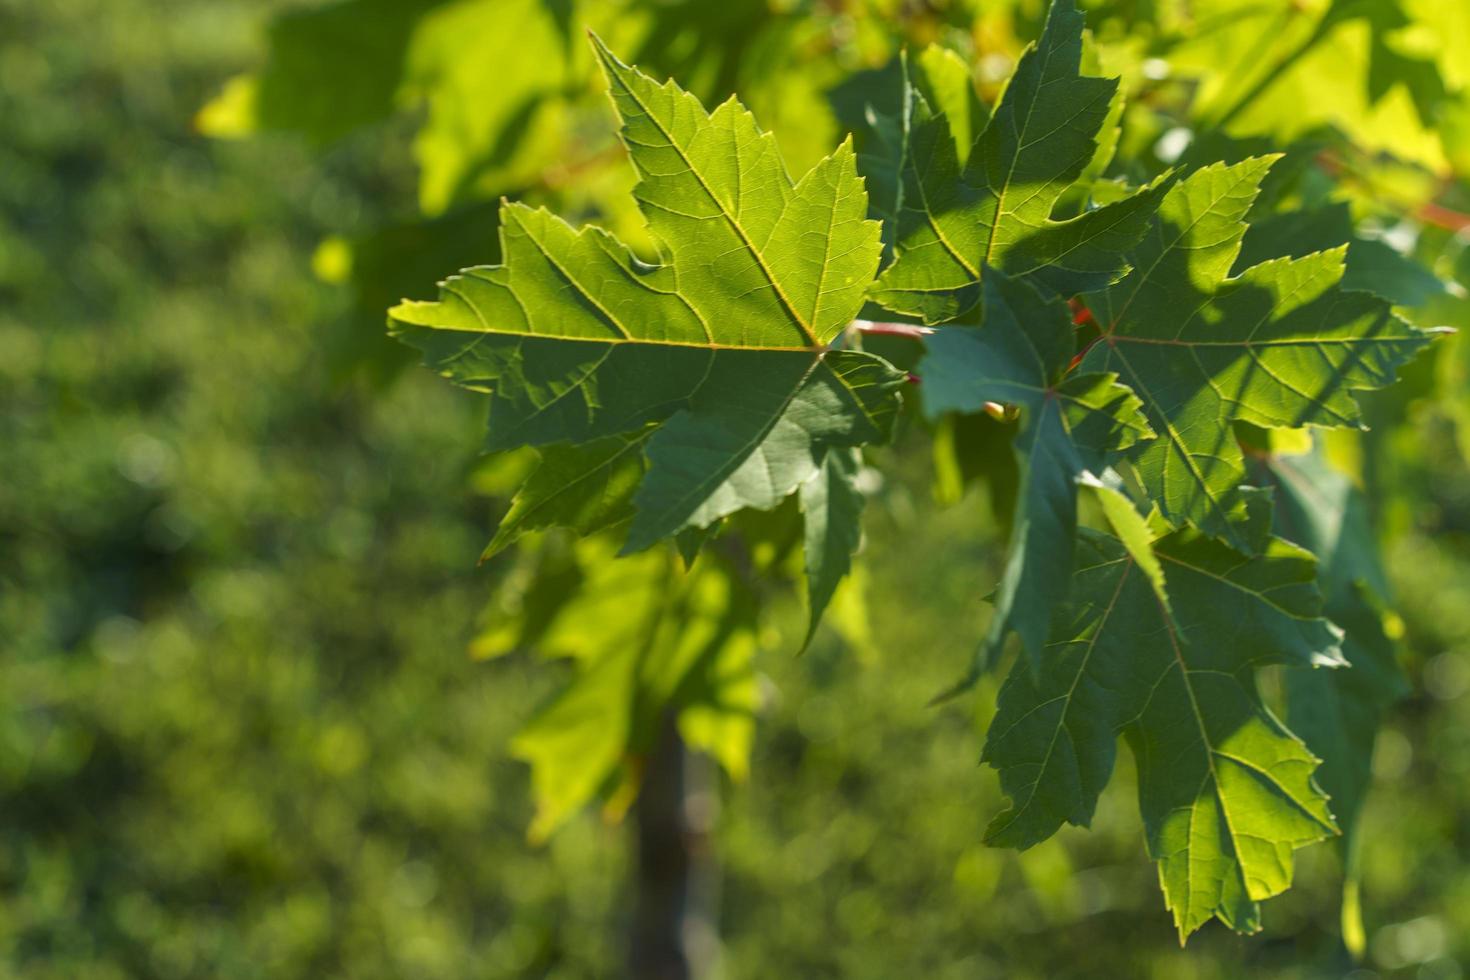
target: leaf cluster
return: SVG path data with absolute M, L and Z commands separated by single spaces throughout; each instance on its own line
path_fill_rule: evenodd
M 980 101 L 964 60 L 937 47 L 902 57 L 842 97 L 861 107 L 851 139 L 795 177 L 776 142 L 734 98 L 709 111 L 696 96 L 623 63 L 595 36 L 653 255 L 598 227 L 575 227 L 546 210 L 508 202 L 499 209 L 499 261 L 445 279 L 437 300 L 395 306 L 390 328 L 438 373 L 488 402 L 488 452 L 534 447 L 540 458 L 486 552 L 493 555 L 525 533 L 561 526 L 591 537 L 582 580 L 541 640 L 585 662 L 585 673 L 534 720 L 518 746 L 536 764 L 541 832 L 592 795 L 625 800 L 626 760 L 665 711 L 727 701 L 691 695 L 698 677 L 748 675 L 761 581 L 801 544 L 811 636 L 860 548 L 866 460 L 906 416 L 946 432 L 986 412 L 1011 427 L 1015 476 L 1008 551 L 988 629 L 957 692 L 1004 660 L 1014 634 L 1021 650 L 1002 688 L 984 751 L 1012 802 L 986 832 L 992 843 L 1026 847 L 1091 818 L 1122 737 L 1136 756 L 1144 834 L 1182 938 L 1213 917 L 1243 932 L 1260 928 L 1259 903 L 1290 886 L 1294 850 L 1354 827 L 1374 728 L 1396 687 L 1373 536 L 1350 485 L 1315 455 L 1289 456 L 1281 431 L 1361 427 L 1357 393 L 1385 387 L 1433 338 L 1394 310 L 1406 291 L 1435 292 L 1437 281 L 1356 234 L 1344 211 L 1300 209 L 1259 221 L 1280 154 L 1238 152 L 1140 176 L 1114 160 L 1125 107 L 1118 82 L 1088 72 L 1083 18 L 1070 0 L 1056 0 L 993 108 Z M 1287 670 L 1284 710 L 1262 694 L 1257 673 L 1269 665 Z M 1337 12 L 1322 31 L 1361 15 Z

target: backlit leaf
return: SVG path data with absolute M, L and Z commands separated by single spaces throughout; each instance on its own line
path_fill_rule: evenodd
M 1142 236 L 1158 194 L 1152 188 L 1117 203 L 1058 222 L 1051 214 L 1064 193 L 1081 177 L 1098 154 L 1098 136 L 1106 124 L 1118 82 L 1081 75 L 1083 17 L 1068 0 L 1053 3 L 1041 38 L 1022 58 L 999 105 L 962 164 L 953 127 L 912 80 L 906 80 L 903 135 L 907 135 L 892 238 L 894 258 L 872 293 L 876 303 L 934 324 L 961 318 L 982 301 L 980 285 L 988 266 L 1015 277 L 1027 277 L 1045 289 L 1066 296 L 1107 285 L 1127 270 L 1125 250 Z
M 1171 523 L 1189 522 L 1240 547 L 1250 547 L 1239 531 L 1245 466 L 1230 423 L 1241 420 L 1265 427 L 1358 426 L 1360 413 L 1352 391 L 1382 387 L 1394 381 L 1395 370 L 1428 344 L 1432 337 L 1395 316 L 1386 300 L 1341 288 L 1346 248 L 1265 262 L 1230 277 L 1246 228 L 1243 221 L 1274 158 L 1255 158 L 1234 166 L 1215 165 L 1198 171 L 1171 187 L 1147 236 L 1131 254 L 1135 271 L 1115 286 L 1086 298 L 1102 332 L 1082 364 L 1084 370 L 1112 371 L 1142 399 L 1157 439 L 1136 448 L 1130 456 L 1145 486 Z
M 636 459 L 608 440 L 639 432 L 647 467 L 634 495 L 626 552 L 637 551 L 688 528 L 703 528 L 745 507 L 769 510 L 821 473 L 827 454 L 887 439 L 898 408 L 896 390 L 905 377 L 873 355 L 829 347 L 857 314 L 879 259 L 879 225 L 867 218 L 867 198 L 848 143 L 796 182 L 788 176 L 774 142 L 733 99 L 709 114 L 693 96 L 624 65 L 597 43 L 639 182 L 635 193 L 665 260 L 652 266 L 600 228 L 576 229 L 546 211 L 508 203 L 502 209 L 502 265 L 469 269 L 443 283 L 438 302 L 406 302 L 392 311 L 394 333 L 424 353 L 426 363 L 459 385 L 487 394 L 491 403 L 487 449 L 591 443 L 594 448 L 553 450 L 550 469 L 524 491 L 498 541 L 524 527 L 566 522 L 586 530 L 610 524 L 618 512 L 606 495 L 614 459 L 620 480 L 630 475 Z

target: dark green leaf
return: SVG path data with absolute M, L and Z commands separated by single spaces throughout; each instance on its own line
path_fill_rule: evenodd
M 810 644 L 823 615 L 838 586 L 851 570 L 853 557 L 861 541 L 861 518 L 864 500 L 855 483 L 862 464 L 860 452 L 854 450 L 835 450 L 828 453 L 817 475 L 801 485 L 800 499 L 805 531 L 804 552 L 808 591 L 809 624 L 803 642 L 803 649 Z
M 1054 608 L 1065 598 L 1071 574 L 1078 480 L 1089 471 L 1100 473 L 1110 452 L 1126 448 L 1152 435 L 1137 397 L 1109 374 L 1064 375 L 1074 353 L 1072 318 L 1065 302 L 1043 298 L 1028 285 L 990 269 L 984 283 L 984 327 L 943 327 L 926 339 L 928 354 L 920 366 L 926 411 L 932 415 L 978 411 L 991 401 L 1020 407 L 1024 421 L 1015 443 L 1021 479 L 1006 568 L 996 599 L 995 616 L 980 655 L 980 665 L 993 662 L 1012 630 L 1018 633 L 1033 664 L 1038 664 Z
M 1154 543 L 1174 612 L 1167 614 L 1154 585 L 1119 540 L 1087 529 L 1080 534 L 1078 566 L 1070 598 L 1058 613 L 1040 673 L 1018 664 L 1002 687 L 984 758 L 998 769 L 1012 808 L 997 817 L 986 834 L 991 843 L 1028 848 L 1067 823 L 1086 826 L 1113 769 L 1117 735 L 1126 735 L 1139 768 L 1139 797 L 1150 855 L 1159 863 L 1160 880 L 1182 938 L 1214 916 L 1242 932 L 1259 928 L 1258 901 L 1279 893 L 1291 884 L 1293 849 L 1337 833 L 1326 799 L 1311 777 L 1319 762 L 1260 703 L 1253 676 L 1256 667 L 1277 663 L 1307 666 L 1340 664 L 1339 634 L 1322 616 L 1312 555 L 1276 538 L 1252 558 L 1192 530 L 1176 531 Z

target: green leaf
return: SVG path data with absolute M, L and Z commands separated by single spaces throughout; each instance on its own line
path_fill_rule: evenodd
M 674 536 L 674 545 L 686 569 L 691 569 L 705 545 L 718 534 L 722 526 L 719 521 L 704 527 L 692 527 L 683 529 Z
M 851 571 L 853 558 L 862 539 L 860 521 L 865 500 L 855 484 L 862 465 L 861 454 L 855 450 L 829 452 L 821 469 L 816 476 L 802 484 L 799 497 L 804 523 L 804 552 L 808 591 L 809 624 L 802 645 L 803 650 L 809 646 L 822 616 L 841 582 Z
M 1083 362 L 1084 371 L 1113 371 L 1142 398 L 1157 439 L 1134 449 L 1130 456 L 1144 485 L 1170 523 L 1187 521 L 1244 549 L 1250 548 L 1239 527 L 1245 503 L 1243 457 L 1230 425 L 1237 420 L 1267 427 L 1358 426 L 1360 413 L 1352 391 L 1384 387 L 1394 380 L 1395 370 L 1428 344 L 1432 336 L 1395 316 L 1387 302 L 1371 295 L 1342 289 L 1345 248 L 1262 263 L 1229 278 L 1246 229 L 1243 221 L 1274 158 L 1256 158 L 1234 166 L 1207 166 L 1170 188 L 1149 233 L 1131 256 L 1136 271 L 1113 287 L 1087 297 L 1102 334 Z
M 1123 546 L 1131 559 L 1150 584 L 1166 614 L 1172 617 L 1172 604 L 1169 598 L 1163 566 L 1153 547 L 1155 532 L 1149 518 L 1140 513 L 1113 473 L 1089 482 L 1114 535 Z
M 1165 45 L 1172 70 L 1196 83 L 1195 115 L 1209 121 L 1202 129 L 1224 126 L 1235 136 L 1264 135 L 1279 147 L 1307 134 L 1335 130 L 1352 146 L 1373 155 L 1384 154 L 1438 171 L 1454 142 L 1453 127 L 1443 123 L 1456 101 L 1446 81 L 1456 73 L 1445 70 L 1456 58 L 1457 46 L 1439 39 L 1443 11 L 1457 12 L 1459 4 L 1413 2 L 1414 16 L 1408 19 L 1399 0 L 1351 0 L 1331 4 L 1209 0 L 1210 15 L 1196 21 L 1200 29 L 1177 32 Z M 1439 47 L 1437 63 L 1417 56 L 1425 47 Z
M 1117 735 L 1126 736 L 1139 768 L 1139 796 L 1149 854 L 1158 862 L 1161 884 L 1182 939 L 1214 916 L 1242 932 L 1259 928 L 1258 901 L 1277 895 L 1291 884 L 1293 850 L 1337 833 L 1325 796 L 1311 779 L 1319 761 L 1269 713 L 1255 691 L 1254 670 L 1267 664 L 1340 665 L 1339 634 L 1322 616 L 1312 555 L 1274 538 L 1261 554 L 1249 557 L 1189 528 L 1159 539 L 1152 547 L 1163 567 L 1174 615 L 1167 615 L 1152 583 L 1119 540 L 1087 529 L 1080 533 L 1078 566 L 1070 598 L 1057 616 L 1041 672 L 1017 664 L 1001 691 L 983 758 L 997 769 L 1012 807 L 994 819 L 986 835 L 990 843 L 1026 848 L 1052 835 L 1063 823 L 1086 826 L 1113 768 Z
M 962 165 L 953 127 L 911 79 L 906 85 L 903 165 L 893 238 L 894 256 L 871 295 L 883 307 L 935 324 L 961 318 L 982 301 L 980 285 L 988 266 L 1065 296 L 1101 287 L 1117 279 L 1127 269 L 1124 253 L 1144 232 L 1159 192 L 1153 188 L 1114 204 L 1058 222 L 1051 214 L 1064 193 L 1081 177 L 1098 154 L 1097 137 L 1107 123 L 1117 81 L 1081 76 L 1083 18 L 1070 0 L 1053 3 L 1041 39 L 1024 54 L 997 109 Z
M 989 509 L 999 528 L 1008 533 L 1019 491 L 1020 469 L 1012 448 L 1015 426 L 993 417 L 987 411 L 945 416 L 936 422 L 933 436 L 934 498 L 942 507 L 959 503 L 972 483 L 980 483 L 985 486 Z
M 440 215 L 455 205 L 487 200 L 516 188 L 563 185 L 574 175 L 574 193 L 584 193 L 616 158 L 588 132 L 589 111 L 596 107 L 593 60 L 575 40 L 585 28 L 616 39 L 648 64 L 687 79 L 703 94 L 724 98 L 761 36 L 779 21 L 765 0 L 663 0 L 655 5 L 626 0 L 339 0 L 279 15 L 270 25 L 267 59 L 257 72 L 234 77 L 196 117 L 200 130 L 217 137 L 239 137 L 266 130 L 293 132 L 322 147 L 403 114 L 415 120 L 413 148 L 419 176 L 419 202 L 424 215 Z
M 671 82 L 661 86 L 620 62 L 599 42 L 598 51 L 610 79 L 612 96 L 623 122 L 623 137 L 641 177 L 636 193 L 654 233 L 668 248 L 673 266 L 698 279 L 686 284 L 688 301 L 718 333 L 742 346 L 826 344 L 845 328 L 860 305 L 877 258 L 878 227 L 865 219 L 866 195 L 856 172 L 850 143 L 819 164 L 796 185 L 787 176 L 773 137 L 760 131 L 753 118 L 732 100 L 711 114 Z
M 717 645 L 695 665 L 681 695 L 682 706 L 677 717 L 678 729 L 687 745 L 712 757 L 737 784 L 749 777 L 750 757 L 754 743 L 756 713 L 760 705 L 760 682 L 753 666 L 757 645 L 754 633 L 744 628 L 720 636 Z
M 272 22 L 268 60 L 259 73 L 234 79 L 199 115 L 201 129 L 214 136 L 240 136 L 263 130 L 295 131 L 316 145 L 327 145 L 412 107 L 423 109 L 413 148 L 420 175 L 419 198 L 424 214 L 439 215 L 458 202 L 480 199 L 534 180 L 562 153 L 571 108 L 581 97 L 590 64 L 566 43 L 570 5 L 560 0 L 351 0 L 289 13 Z M 615 20 L 615 12 L 605 9 L 594 18 L 599 25 Z
M 1108 111 L 1096 138 L 1097 148 L 1093 156 L 1077 179 L 1074 191 L 1089 188 L 1103 180 L 1104 175 L 1116 158 L 1123 133 L 1123 118 L 1127 105 L 1125 93 L 1120 85 L 1110 100 Z M 1096 60 L 1095 47 L 1089 46 L 1084 53 L 1087 57 L 1084 63 L 1090 67 Z
M 956 52 L 938 45 L 928 45 L 914 60 L 912 79 L 929 105 L 946 120 L 956 147 L 960 165 L 966 164 L 972 146 L 989 121 L 990 112 L 976 94 L 972 67 Z
M 415 216 L 376 227 L 368 233 L 347 239 L 331 238 L 319 246 L 312 263 L 320 279 L 351 284 L 353 310 L 336 336 L 330 338 L 328 356 L 334 374 L 363 373 L 383 383 L 416 364 L 415 352 L 390 338 L 383 330 L 384 311 L 407 294 L 450 269 L 477 262 L 498 260 L 498 203 L 482 202 L 430 218 Z
M 1072 571 L 1078 481 L 1088 472 L 1102 472 L 1109 454 L 1152 436 L 1137 397 L 1110 374 L 1065 375 L 1075 352 L 1071 312 L 1061 299 L 1045 299 L 1027 284 L 990 269 L 984 283 L 983 327 L 943 327 L 924 339 L 928 353 L 919 368 L 926 412 L 932 416 L 980 411 L 989 401 L 1020 407 L 1023 423 L 1014 445 L 1021 477 L 1005 570 L 996 599 L 996 609 L 972 677 L 996 659 L 1012 630 L 1020 635 L 1027 654 L 1038 667 L 1053 609 L 1065 598 Z
M 425 214 L 438 214 L 457 201 L 492 198 L 496 194 L 540 180 L 542 171 L 566 153 L 570 108 L 584 88 L 591 66 L 575 45 L 567 44 L 567 6 L 554 0 L 480 0 L 448 4 L 426 16 L 416 29 L 406 57 L 401 102 L 424 107 L 422 122 L 413 142 L 420 173 L 419 202 Z
M 773 141 L 734 100 L 711 113 L 672 83 L 661 85 L 623 64 L 597 42 L 629 152 L 640 178 L 635 194 L 666 260 L 649 266 L 609 234 L 593 227 L 577 230 L 547 212 L 509 203 L 502 208 L 502 265 L 470 269 L 442 284 L 438 302 L 402 304 L 392 311 L 394 333 L 424 352 L 426 363 L 454 382 L 490 396 L 488 450 L 592 441 L 656 426 L 645 446 L 649 470 L 637 490 L 626 551 L 636 551 L 688 527 L 704 527 L 742 507 L 772 508 L 818 472 L 828 451 L 887 438 L 898 404 L 895 392 L 904 377 L 871 354 L 827 349 L 858 312 L 879 258 L 879 226 L 866 218 L 867 199 L 847 143 L 796 183 L 788 177 Z M 557 506 L 576 509 L 576 493 L 568 493 Z

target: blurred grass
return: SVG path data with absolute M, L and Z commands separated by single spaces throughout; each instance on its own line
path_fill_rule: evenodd
M 311 255 L 323 237 L 389 221 L 414 199 L 401 133 L 357 140 L 319 160 L 288 140 L 210 143 L 190 131 L 191 115 L 223 79 L 254 60 L 262 16 L 282 4 L 202 0 L 0 0 L 0 712 L 0 976 L 21 978 L 598 977 L 616 974 L 621 954 L 627 833 L 585 816 L 540 850 L 523 842 L 530 809 L 525 770 L 505 757 L 506 739 L 557 677 L 517 659 L 477 664 L 465 654 L 498 566 L 473 567 L 499 505 L 470 492 L 479 407 L 415 372 L 384 388 L 339 377 L 329 350 L 363 320 L 343 291 L 311 279 Z M 911 486 L 892 487 L 871 521 L 873 656 L 824 639 L 802 660 L 778 642 L 762 658 L 768 696 L 749 784 L 726 794 L 719 832 L 726 975 L 733 977 L 1459 977 L 1470 953 L 1470 548 L 1463 536 L 1467 473 L 1450 436 L 1427 426 L 1415 451 L 1435 513 L 1418 515 L 1391 558 L 1421 694 L 1400 710 L 1377 763 L 1381 784 L 1364 826 L 1370 961 L 1357 973 L 1335 943 L 1337 868 L 1326 848 L 1304 854 L 1298 888 L 1268 907 L 1268 933 L 1245 941 L 1213 928 L 1180 952 L 1143 851 L 1128 778 L 1106 793 L 1093 832 L 1071 831 L 1021 857 L 980 846 L 982 827 L 1001 805 L 969 704 L 925 707 L 967 658 L 995 572 L 994 532 L 974 496 L 935 517 Z M 899 448 L 918 488 L 928 463 Z

